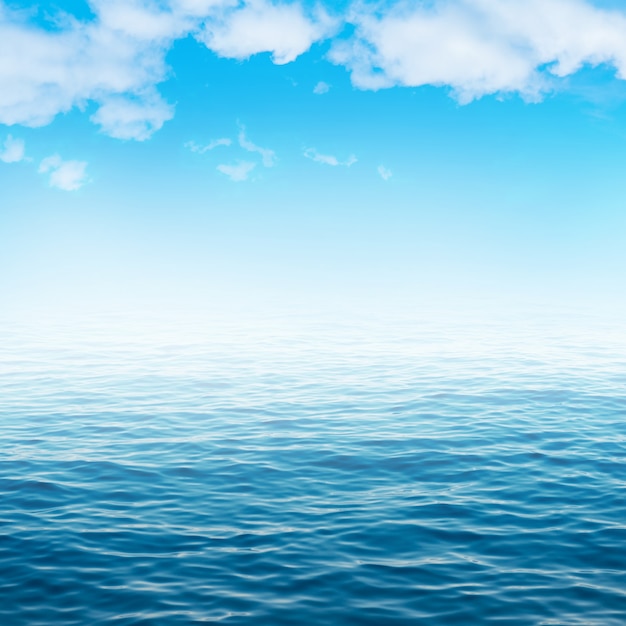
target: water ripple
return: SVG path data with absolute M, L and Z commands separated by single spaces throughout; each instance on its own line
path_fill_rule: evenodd
M 9 626 L 63 624 L 163 625 L 196 623 L 365 626 L 429 624 L 594 625 L 611 626 L 626 623 L 626 359 L 620 347 L 556 335 L 542 350 L 497 334 L 469 343 L 423 331 L 397 336 L 269 335 L 173 341 L 110 343 L 93 335 L 80 341 L 46 342 L 42 336 L 7 336 L 0 349 L 0 622 Z

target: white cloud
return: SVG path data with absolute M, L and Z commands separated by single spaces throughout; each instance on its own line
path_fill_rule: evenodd
M 94 17 L 82 21 L 66 16 L 47 29 L 28 20 L 32 11 L 14 11 L 0 0 L 0 124 L 38 126 L 50 123 L 57 114 L 95 104 L 94 122 L 114 137 L 144 140 L 173 116 L 173 107 L 157 92 L 157 86 L 171 75 L 165 58 L 175 41 L 193 35 L 219 56 L 241 59 L 263 52 L 271 54 L 276 64 L 291 62 L 317 42 L 334 35 L 342 23 L 321 9 L 311 11 L 302 0 L 93 0 L 89 1 Z M 350 70 L 354 85 L 366 89 L 399 86 L 437 85 L 449 87 L 461 103 L 489 94 L 518 93 L 532 101 L 559 84 L 559 79 L 571 75 L 584 66 L 604 64 L 615 69 L 617 79 L 626 80 L 626 8 L 606 9 L 588 0 L 392 0 L 390 4 L 356 1 L 344 16 L 354 27 L 354 33 L 334 42 L 328 58 Z M 314 88 L 315 93 L 324 93 L 324 82 Z
M 198 153 L 202 154 L 208 151 L 210 151 L 220 146 L 230 146 L 232 143 L 231 139 L 227 138 L 218 138 L 220 139 L 213 140 L 206 145 L 202 146 L 193 141 L 186 142 L 184 145 L 192 151 Z
M 244 59 L 261 52 L 271 52 L 274 63 L 279 64 L 289 63 L 308 50 L 313 43 L 330 35 L 336 28 L 337 24 L 321 9 L 312 17 L 307 16 L 299 3 L 287 4 L 274 4 L 266 0 L 248 0 L 243 6 L 224 12 L 220 19 L 207 20 L 197 38 L 218 55 L 229 58 Z
M 328 35 L 336 24 L 323 11 L 307 14 L 299 2 L 275 4 L 267 0 L 89 0 L 95 18 L 83 21 L 64 15 L 51 30 L 28 22 L 29 11 L 12 11 L 0 0 L 0 124 L 38 126 L 49 124 L 57 114 L 95 102 L 99 110 L 91 117 L 107 134 L 124 139 L 146 139 L 173 115 L 173 107 L 165 102 L 155 88 L 170 75 L 164 58 L 174 42 L 192 34 L 221 56 L 243 58 L 259 52 L 271 52 L 276 63 L 287 63 L 306 51 L 314 42 Z
M 235 165 L 219 164 L 216 169 L 229 177 L 232 181 L 239 182 L 247 180 L 250 173 L 256 166 L 256 164 L 252 162 L 243 161 L 238 161 Z
M 136 98 L 130 98 L 126 96 L 114 96 L 105 98 L 98 110 L 89 118 L 101 127 L 102 131 L 111 136 L 120 139 L 131 139 L 142 141 L 149 138 L 154 132 L 162 127 L 163 123 L 173 117 L 173 108 L 162 100 L 158 94 L 152 93 Z
M 323 81 L 319 81 L 315 86 L 313 90 L 313 93 L 317 95 L 321 95 L 327 93 L 330 89 L 330 85 L 327 83 Z
M 239 125 L 239 129 L 238 140 L 239 146 L 248 152 L 260 154 L 262 164 L 266 167 L 273 167 L 276 162 L 276 156 L 274 151 L 270 149 L 261 147 L 257 145 L 247 138 L 244 126 Z M 240 160 L 234 165 L 222 164 L 217 167 L 218 170 L 228 176 L 235 181 L 242 181 L 247 179 L 249 174 L 257 165 L 253 162 Z M 232 146 L 232 141 L 228 138 L 221 138 L 212 141 L 206 145 L 200 145 L 193 141 L 186 142 L 185 146 L 193 152 L 201 154 L 214 149 L 219 146 Z
M 377 169 L 377 170 L 379 174 L 385 181 L 389 180 L 392 176 L 392 174 L 391 170 L 382 165 L 379 165 Z
M 108 2 L 99 1 L 92 4 L 98 18 L 90 22 L 71 21 L 54 30 L 49 31 L 32 25 L 8 11 L 0 11 L 0 123 L 39 126 L 49 123 L 57 114 L 78 107 L 82 108 L 91 100 L 102 106 L 93 118 L 115 136 L 145 138 L 171 115 L 169 108 L 153 88 L 168 75 L 164 57 L 173 38 L 181 33 L 177 19 L 170 14 L 158 15 L 154 9 L 148 9 L 149 3 L 112 1 Z M 125 129 L 131 117 L 134 130 Z M 130 13 L 133 17 L 133 23 L 125 21 Z
M 49 173 L 49 185 L 67 191 L 73 191 L 79 189 L 87 180 L 86 171 L 87 163 L 82 161 L 65 161 L 57 154 L 44 158 L 39 167 L 39 173 Z
M 247 151 L 261 154 L 263 165 L 266 167 L 272 167 L 275 163 L 276 159 L 275 152 L 269 149 L 263 148 L 256 145 L 246 138 L 245 129 L 242 127 L 239 132 L 238 139 L 240 146 Z
M 626 13 L 598 8 L 584 0 L 436 0 L 417 4 L 399 3 L 381 15 L 355 11 L 351 18 L 356 27 L 356 35 L 349 40 L 335 43 L 330 55 L 330 59 L 349 68 L 355 85 L 369 90 L 397 85 L 406 86 L 434 85 L 451 87 L 459 101 L 468 102 L 482 95 L 503 92 L 518 92 L 528 99 L 537 99 L 556 79 L 574 73 L 585 64 L 594 65 L 606 63 L 615 67 L 619 78 L 626 79 Z
M 211 14 L 215 9 L 227 6 L 231 6 L 234 4 L 233 0 L 170 0 L 170 4 L 174 12 L 190 17 L 205 17 Z
M 91 4 L 97 13 L 100 25 L 107 31 L 120 33 L 138 41 L 152 41 L 165 40 L 182 35 L 186 31 L 185 15 L 174 11 L 149 0 L 92 0 Z
M 333 166 L 346 166 L 348 167 L 357 162 L 357 158 L 353 155 L 350 155 L 346 161 L 340 161 L 336 156 L 320 154 L 315 148 L 308 148 L 303 153 L 305 157 L 317 162 Z
M 19 162 L 25 159 L 25 142 L 21 139 L 14 138 L 9 134 L 5 140 L 3 145 L 3 149 L 0 153 L 0 161 L 7 163 L 14 163 Z

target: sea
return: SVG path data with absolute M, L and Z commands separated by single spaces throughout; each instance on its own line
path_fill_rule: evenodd
M 119 318 L 89 326 L 3 324 L 0 331 L 0 623 L 4 626 L 90 625 L 159 626 L 217 623 L 227 626 L 592 625 L 626 625 L 626 326 L 587 320 L 468 322 L 405 320 L 322 322 L 318 320 L 211 320 L 156 325 Z

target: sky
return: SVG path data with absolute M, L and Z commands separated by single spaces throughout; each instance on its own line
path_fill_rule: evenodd
M 626 312 L 626 4 L 616 1 L 568 0 L 432 0 L 400 2 L 285 2 L 260 0 L 73 0 L 33 3 L 0 0 L 0 306 L 8 317 L 166 311 L 223 311 L 229 314 L 340 312 L 349 315 L 388 310 L 429 310 L 435 315 L 453 310 L 497 310 Z

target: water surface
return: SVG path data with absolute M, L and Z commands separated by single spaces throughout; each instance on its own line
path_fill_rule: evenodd
M 161 333 L 10 329 L 3 333 L 0 356 L 0 623 L 8 626 L 62 624 L 195 624 L 264 625 L 555 624 L 616 625 L 626 623 L 626 341 L 613 328 L 599 337 L 555 328 L 532 328 L 512 335 L 506 327 L 475 330 L 418 325 L 377 329 L 347 325 L 329 328 L 205 327 Z

